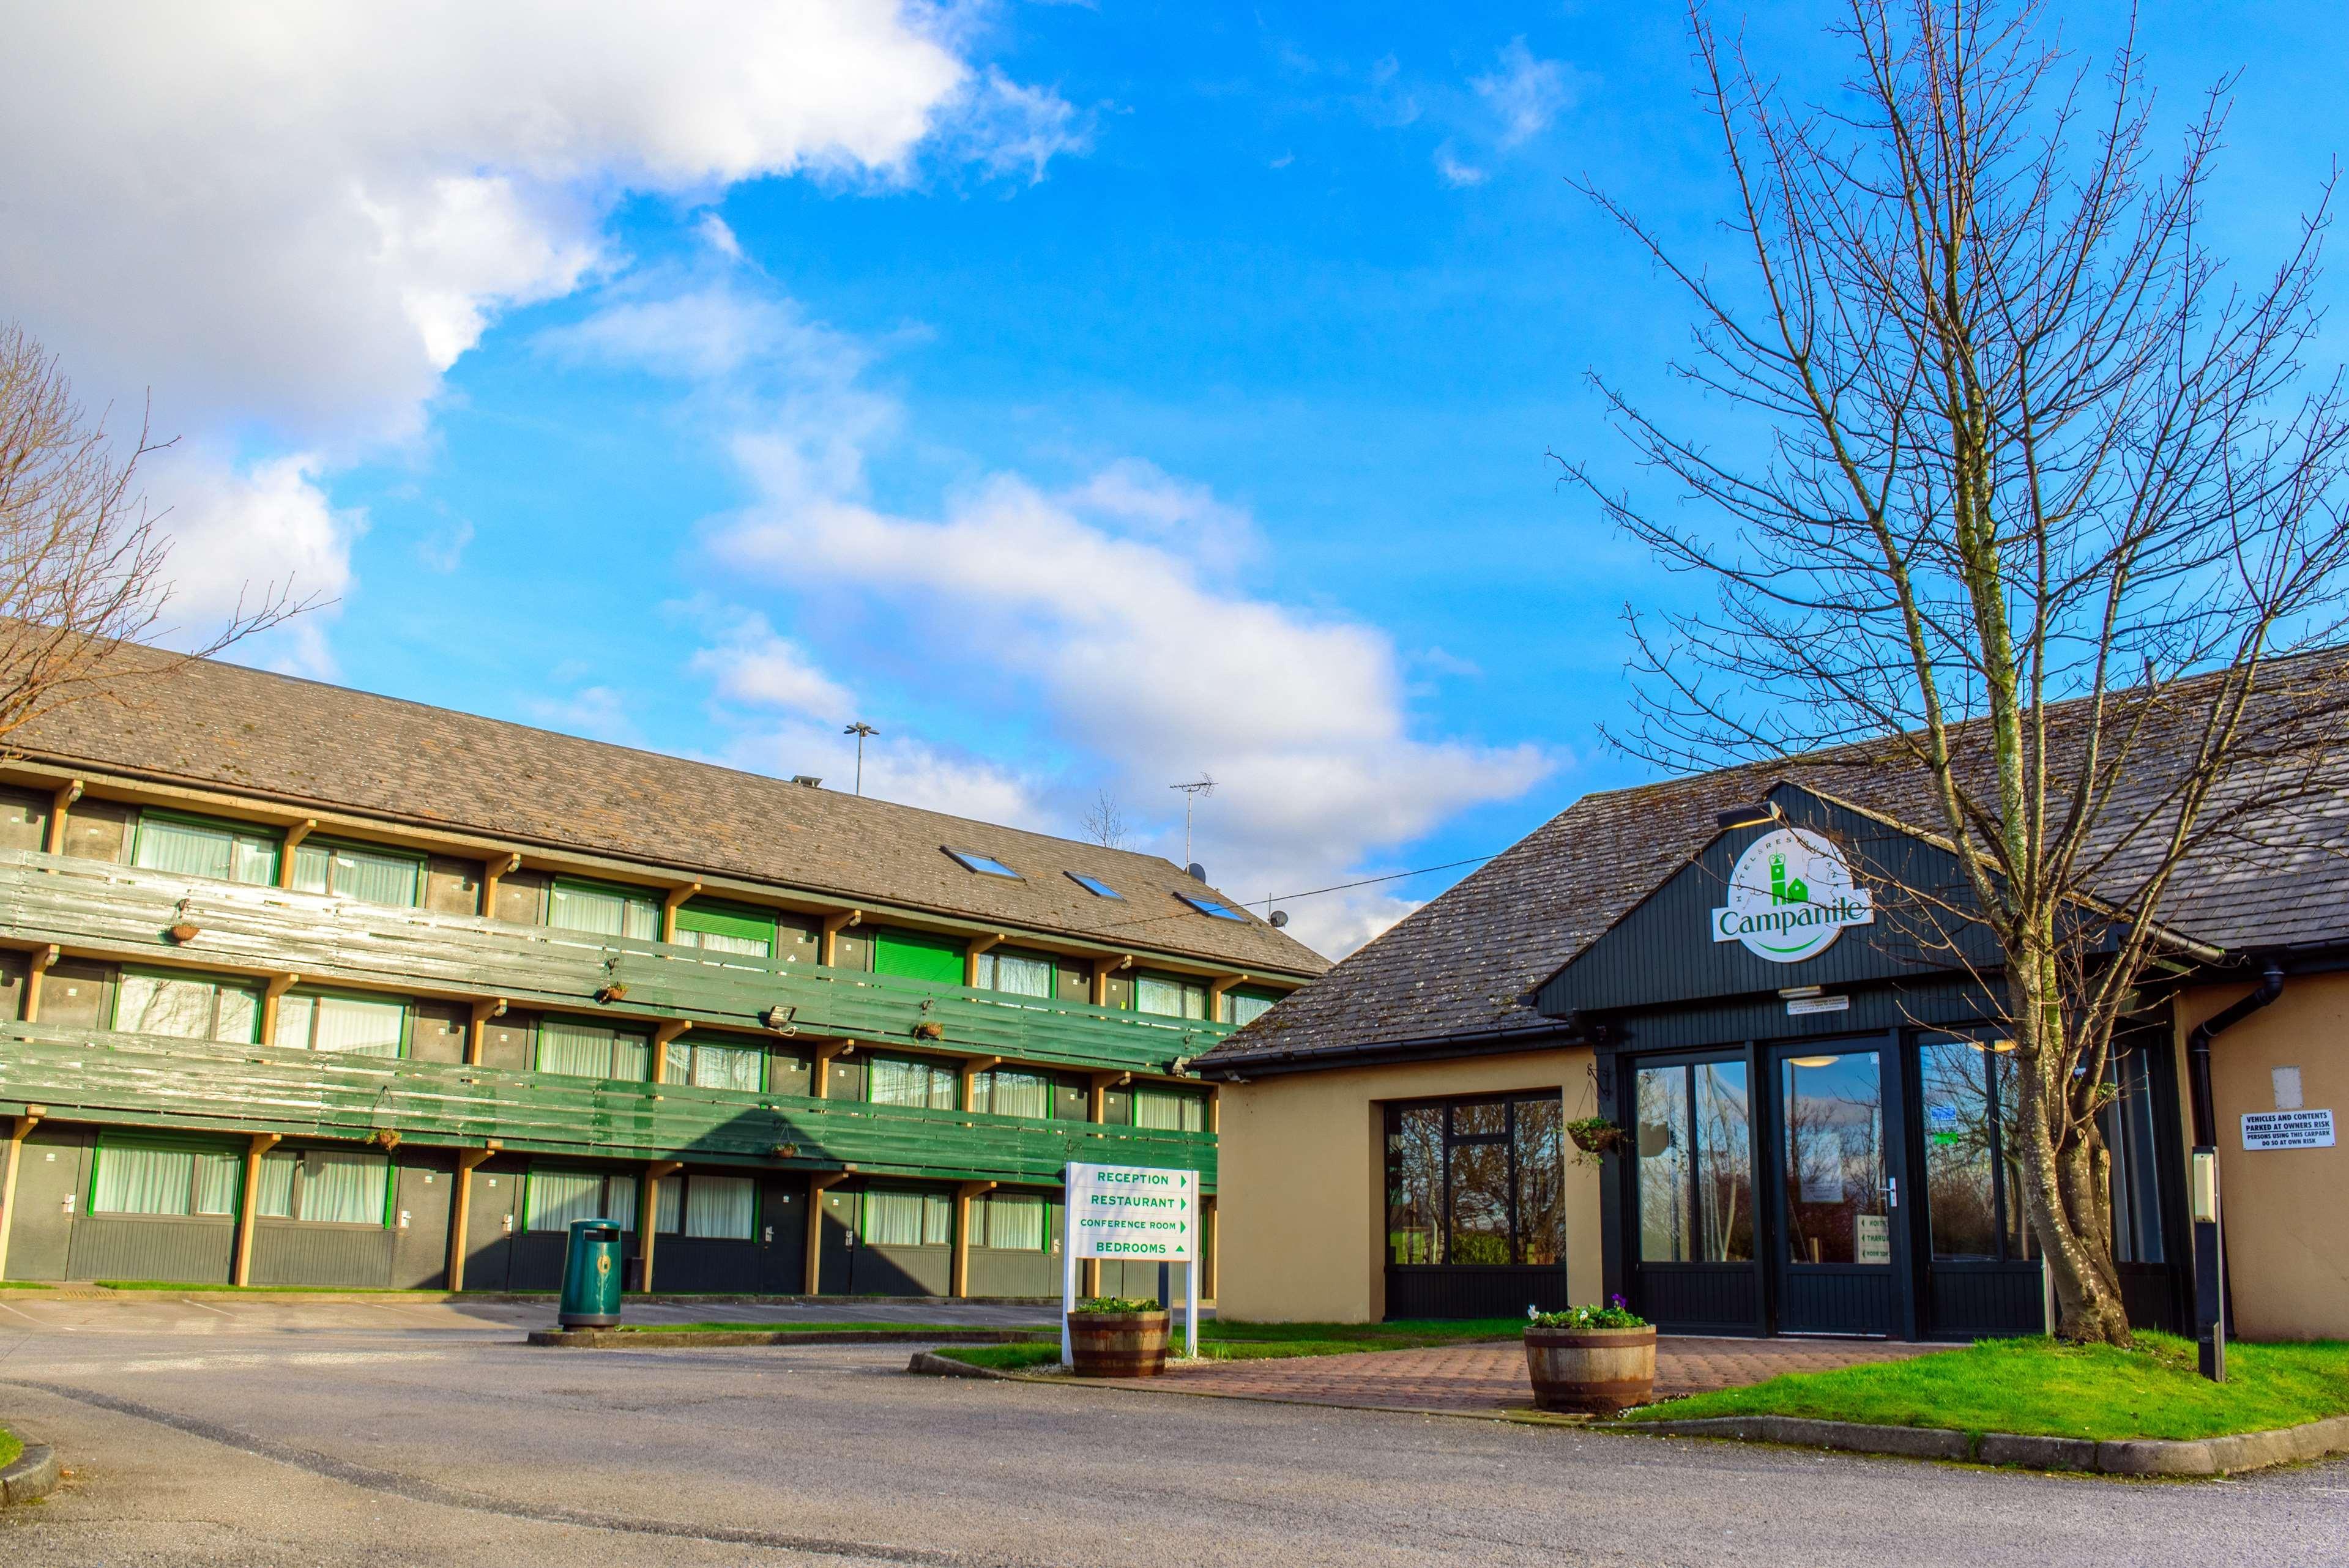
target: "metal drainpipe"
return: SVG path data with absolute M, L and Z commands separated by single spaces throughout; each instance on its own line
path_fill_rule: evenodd
M 2218 1035 L 2275 1001 L 2282 993 L 2285 976 L 2280 964 L 2271 959 L 2264 965 L 2261 984 L 2252 991 L 2196 1026 L 2189 1036 L 2190 1092 L 2195 1141 L 2193 1161 L 2198 1169 L 2191 1184 L 2199 1192 L 2207 1182 L 2209 1200 L 2208 1214 L 2198 1213 L 2193 1222 L 2196 1317 L 2199 1371 L 2210 1381 L 2225 1382 L 2225 1336 L 2223 1324 L 2225 1295 L 2223 1243 L 2218 1198 L 2216 1117 L 2210 1069 L 2210 1042 Z

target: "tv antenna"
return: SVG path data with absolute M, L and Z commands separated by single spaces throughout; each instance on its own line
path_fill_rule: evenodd
M 1186 867 L 1192 865 L 1193 810 L 1195 799 L 1200 794 L 1212 794 L 1216 782 L 1203 769 L 1200 778 L 1195 781 L 1170 785 L 1169 789 L 1185 793 L 1185 831 L 1184 861 Z

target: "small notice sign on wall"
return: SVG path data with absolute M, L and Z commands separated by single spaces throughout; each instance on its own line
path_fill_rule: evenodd
M 2268 1150 L 2331 1148 L 2335 1146 L 2334 1115 L 2331 1109 L 2301 1109 L 2244 1114 L 2242 1118 L 2243 1147 L 2248 1150 Z

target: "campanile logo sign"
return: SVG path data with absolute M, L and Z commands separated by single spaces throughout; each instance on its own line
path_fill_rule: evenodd
M 1832 944 L 1844 928 L 1873 923 L 1872 898 L 1867 890 L 1857 885 L 1847 862 L 1826 838 L 1806 830 L 1788 828 L 1764 834 L 1744 851 L 1732 869 L 1725 906 L 1712 911 L 1712 938 L 1715 943 L 1738 941 L 1757 956 L 1773 963 L 1792 964 L 1813 958 Z

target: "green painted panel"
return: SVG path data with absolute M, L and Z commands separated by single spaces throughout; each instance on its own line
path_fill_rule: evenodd
M 776 921 L 773 913 L 749 907 L 697 900 L 683 904 L 677 913 L 676 924 L 679 931 L 713 934 L 763 944 L 771 953 L 776 934 Z
M 960 941 L 921 933 L 885 929 L 875 932 L 874 974 L 959 987 L 965 975 L 967 944 Z

